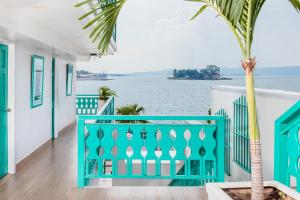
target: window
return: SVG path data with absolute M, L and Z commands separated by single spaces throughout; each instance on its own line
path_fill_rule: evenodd
M 67 96 L 71 96 L 72 95 L 72 91 L 73 75 L 73 65 L 71 64 L 67 64 L 66 77 L 66 94 Z
M 31 65 L 31 108 L 34 108 L 42 105 L 43 103 L 44 75 L 44 57 L 35 55 L 33 55 L 31 61 L 32 62 Z

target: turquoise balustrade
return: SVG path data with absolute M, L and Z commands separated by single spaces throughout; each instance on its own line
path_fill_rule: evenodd
M 111 96 L 105 103 L 101 108 L 98 113 L 98 115 L 114 115 L 115 110 L 114 109 L 114 96 Z
M 76 114 L 79 115 L 94 115 L 98 113 L 98 104 L 99 96 L 97 95 L 77 95 L 76 98 Z
M 225 154 L 225 172 L 229 177 L 231 174 L 231 155 L 230 157 L 231 151 L 230 137 L 231 135 L 231 120 L 229 116 L 223 108 L 219 110 L 214 114 L 217 115 L 224 116 L 225 120 L 225 136 L 224 140 Z
M 300 191 L 300 101 L 299 101 L 275 121 L 275 130 L 274 163 L 274 179 L 290 187 L 290 182 L 291 176 L 295 178 L 296 182 L 296 188 L 299 193 Z
M 82 115 L 78 117 L 78 187 L 82 187 L 87 186 L 90 180 L 98 178 L 118 178 L 167 179 L 175 179 L 198 180 L 203 182 L 224 181 L 224 143 L 225 121 L 223 116 L 139 116 L 95 115 Z M 177 175 L 176 167 L 180 160 L 186 166 L 182 175 Z M 210 120 L 212 124 L 186 124 L 184 120 L 190 120 L 205 121 Z M 135 121 L 137 120 L 146 120 L 151 122 L 147 124 L 121 123 L 115 123 L 122 121 Z M 105 168 L 105 162 L 111 162 L 111 173 L 106 173 Z M 199 162 L 199 167 L 195 170 L 190 167 L 192 162 Z M 166 164 L 169 168 L 169 174 L 164 174 L 161 170 Z M 151 164 L 155 169 L 153 173 L 149 171 Z M 137 166 L 141 167 L 139 171 L 133 170 Z M 169 123 L 175 120 L 177 124 Z M 119 167 L 121 162 L 124 168 Z
M 77 95 L 76 100 L 76 114 L 79 115 L 114 115 L 114 98 L 113 96 L 108 99 L 102 107 L 100 109 L 98 104 L 99 96 L 97 95 Z
M 225 172 L 229 177 L 231 174 L 230 170 L 231 168 L 230 152 L 231 150 L 230 142 L 231 124 L 231 120 L 228 115 L 225 111 L 224 109 L 220 109 L 214 114 L 219 116 L 223 116 L 225 120 L 225 126 L 224 147 L 225 160 L 224 160 L 225 168 Z M 201 180 L 178 179 L 173 179 L 170 183 L 169 186 L 203 186 L 205 183 L 205 181 Z M 194 172 L 199 170 L 199 163 L 192 161 L 190 165 L 191 169 L 191 171 L 195 171 Z M 177 173 L 177 175 L 183 175 L 185 172 L 185 165 L 183 165 Z M 209 119 L 207 123 L 210 123 Z
M 251 173 L 250 147 L 250 142 L 248 120 L 248 115 L 247 102 L 246 97 L 243 95 L 234 101 L 234 118 L 233 123 L 234 121 L 233 130 L 233 158 L 234 162 L 246 171 L 250 173 Z

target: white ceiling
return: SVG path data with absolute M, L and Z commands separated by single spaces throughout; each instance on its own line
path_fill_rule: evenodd
M 82 9 L 73 7 L 78 2 L 74 0 L 0 0 L 0 24 L 17 33 L 20 33 L 59 49 L 77 56 L 85 56 L 97 52 L 95 47 L 88 38 L 88 32 L 81 30 L 84 23 L 77 20 L 84 12 Z M 15 38 L 10 38 L 11 40 L 15 40 Z

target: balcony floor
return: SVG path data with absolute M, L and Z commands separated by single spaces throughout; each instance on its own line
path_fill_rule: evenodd
M 34 153 L 34 157 L 30 159 L 21 167 L 17 170 L 17 175 L 6 177 L 0 181 L 0 200 L 20 200 L 24 199 L 29 200 L 69 200 L 82 200 L 86 199 L 90 200 L 95 199 L 107 200 L 122 199 L 161 199 L 165 200 L 170 199 L 191 199 L 205 200 L 208 198 L 204 188 L 196 187 L 121 187 L 99 188 L 93 188 L 77 189 L 77 150 L 76 125 L 72 125 L 61 133 L 61 136 L 53 142 Z

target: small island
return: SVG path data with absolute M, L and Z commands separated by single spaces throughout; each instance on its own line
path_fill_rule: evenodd
M 196 69 L 183 69 L 179 70 L 175 69 L 173 71 L 173 77 L 168 77 L 168 79 L 177 80 L 232 80 L 231 78 L 227 78 L 222 76 L 220 72 L 221 72 L 220 67 L 219 67 L 215 65 L 207 65 L 206 68 L 198 70 Z

